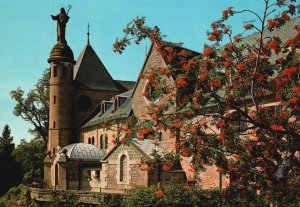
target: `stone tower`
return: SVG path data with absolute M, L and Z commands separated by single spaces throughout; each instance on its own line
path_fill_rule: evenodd
M 67 44 L 65 37 L 65 30 L 69 17 L 62 7 L 61 13 L 56 16 L 52 16 L 52 19 L 57 21 L 57 43 L 51 51 L 48 61 L 50 65 L 51 74 L 50 81 L 50 94 L 49 127 L 48 149 L 53 155 L 58 149 L 70 144 L 71 144 L 73 135 L 72 107 L 73 87 L 73 67 L 75 63 L 73 53 L 71 49 Z

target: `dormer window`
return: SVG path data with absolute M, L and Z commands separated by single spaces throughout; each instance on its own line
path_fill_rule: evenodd
M 114 104 L 111 102 L 106 102 L 105 105 L 105 111 L 106 111 Z
M 122 96 L 118 96 L 118 107 L 119 107 L 126 101 L 128 97 Z
M 126 96 L 115 96 L 114 101 L 114 112 L 126 101 L 128 97 Z
M 111 101 L 103 101 L 101 104 L 101 115 L 105 113 L 113 104 L 113 102 Z

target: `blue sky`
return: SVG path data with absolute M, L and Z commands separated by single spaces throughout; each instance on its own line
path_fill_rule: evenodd
M 69 15 L 70 19 L 67 26 L 66 35 L 67 40 L 74 53 L 76 60 L 86 43 L 87 24 L 90 23 L 90 43 L 114 79 L 131 80 L 136 80 L 145 57 L 146 45 L 150 46 L 148 41 L 138 46 L 132 45 L 121 56 L 112 52 L 112 45 L 116 38 L 122 36 L 122 30 L 128 22 L 137 16 L 146 16 L 146 22 L 151 26 L 157 25 L 161 29 L 162 33 L 167 35 L 167 40 L 175 42 L 183 42 L 185 47 L 198 51 L 202 50 L 203 46 L 207 41 L 206 32 L 209 28 L 212 21 L 218 19 L 221 15 L 223 10 L 230 6 L 240 9 L 250 8 L 260 11 L 264 0 L 135 0 L 87 0 L 83 1 L 75 0 L 62 0 L 58 1 L 50 0 L 0 0 L 0 102 L 0 132 L 5 124 L 9 124 L 16 143 L 23 139 L 29 140 L 33 137 L 27 131 L 31 126 L 20 118 L 13 115 L 13 110 L 15 103 L 10 97 L 9 92 L 19 86 L 27 91 L 32 88 L 43 72 L 48 66 L 47 60 L 51 49 L 56 42 L 56 22 L 52 21 L 50 15 L 58 15 L 60 7 L 72 5 Z M 241 28 L 245 16 L 235 18 L 231 23 L 236 29 Z

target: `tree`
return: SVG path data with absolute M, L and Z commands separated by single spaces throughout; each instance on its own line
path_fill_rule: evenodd
M 11 187 L 15 185 L 20 183 L 20 178 L 19 174 L 20 170 L 20 166 L 15 161 L 12 155 L 12 153 L 15 147 L 15 145 L 13 142 L 13 138 L 11 135 L 11 131 L 9 126 L 5 125 L 2 133 L 2 137 L 0 137 L 0 161 L 1 165 L 0 178 L 0 184 L 1 182 L 0 189 L 0 195 L 1 195 L 5 192 Z
M 297 200 L 299 194 L 300 172 L 299 150 L 300 146 L 299 116 L 300 108 L 300 81 L 299 60 L 300 38 L 300 25 L 296 25 L 289 39 L 281 39 L 276 31 L 286 24 L 296 12 L 297 5 L 293 4 L 296 0 L 262 0 L 264 11 L 261 15 L 249 9 L 241 11 L 236 11 L 231 7 L 223 11 L 222 17 L 211 24 L 211 29 L 208 33 L 208 39 L 211 43 L 206 45 L 202 54 L 196 54 L 175 44 L 163 40 L 163 36 L 157 26 L 152 28 L 145 25 L 145 18 L 136 18 L 124 29 L 125 37 L 116 40 L 113 51 L 121 53 L 130 43 L 133 39 L 138 45 L 144 38 L 149 38 L 163 58 L 167 64 L 166 68 L 159 67 L 153 68 L 142 75 L 155 85 L 154 90 L 161 90 L 164 94 L 164 102 L 157 104 L 152 104 L 148 109 L 148 117 L 140 121 L 140 129 L 147 129 L 146 135 L 159 133 L 162 129 L 170 131 L 176 139 L 176 150 L 184 157 L 192 157 L 191 168 L 196 172 L 204 171 L 207 165 L 215 165 L 218 172 L 230 174 L 232 183 L 243 190 L 254 189 L 267 193 L 266 197 L 280 201 L 285 196 L 290 196 Z M 226 24 L 227 20 L 241 13 L 250 13 L 256 21 L 244 21 L 243 33 L 234 35 L 232 28 Z M 174 78 L 175 89 L 167 87 L 165 83 L 165 76 Z M 247 41 L 245 34 L 251 30 L 257 32 L 252 41 Z M 198 173 L 194 173 L 196 180 Z
M 13 137 L 11 137 L 11 131 L 10 127 L 6 124 L 4 127 L 2 134 L 2 137 L 0 137 L 0 156 L 10 156 L 13 151 L 15 147 L 14 143 L 13 142 Z
M 25 96 L 25 92 L 20 87 L 15 90 L 12 90 L 10 94 L 12 99 L 14 99 L 17 103 L 14 109 L 14 115 L 19 116 L 29 123 L 33 125 L 34 129 L 29 129 L 29 132 L 33 134 L 37 138 L 41 138 L 46 144 L 48 139 L 48 134 L 49 108 L 49 104 L 50 70 L 46 69 L 43 74 L 42 78 L 38 80 L 37 84 L 36 84 L 34 89 L 30 90 Z
M 32 139 L 32 140 L 28 142 L 25 140 L 21 140 L 21 142 L 13 152 L 12 154 L 17 162 L 22 166 L 22 177 L 24 182 L 26 183 L 37 182 L 41 182 L 43 178 L 43 162 L 45 155 L 44 143 L 43 140 Z

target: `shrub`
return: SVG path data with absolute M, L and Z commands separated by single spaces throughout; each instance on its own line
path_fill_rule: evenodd
M 102 200 L 101 200 L 99 205 L 96 206 L 100 207 L 121 207 L 122 205 L 124 195 L 123 197 L 123 195 L 115 194 L 103 194 L 103 196 Z
M 10 188 L 4 196 L 0 198 L 0 207 L 21 206 L 31 206 L 31 202 L 30 193 L 29 189 L 25 186 L 21 184 L 21 185 Z
M 157 188 L 153 186 L 149 187 L 139 186 L 137 186 L 135 187 L 129 191 L 129 194 L 125 197 L 123 206 L 124 205 L 126 207 L 148 207 L 159 206 L 159 199 L 155 194 L 155 193 L 157 190 Z

